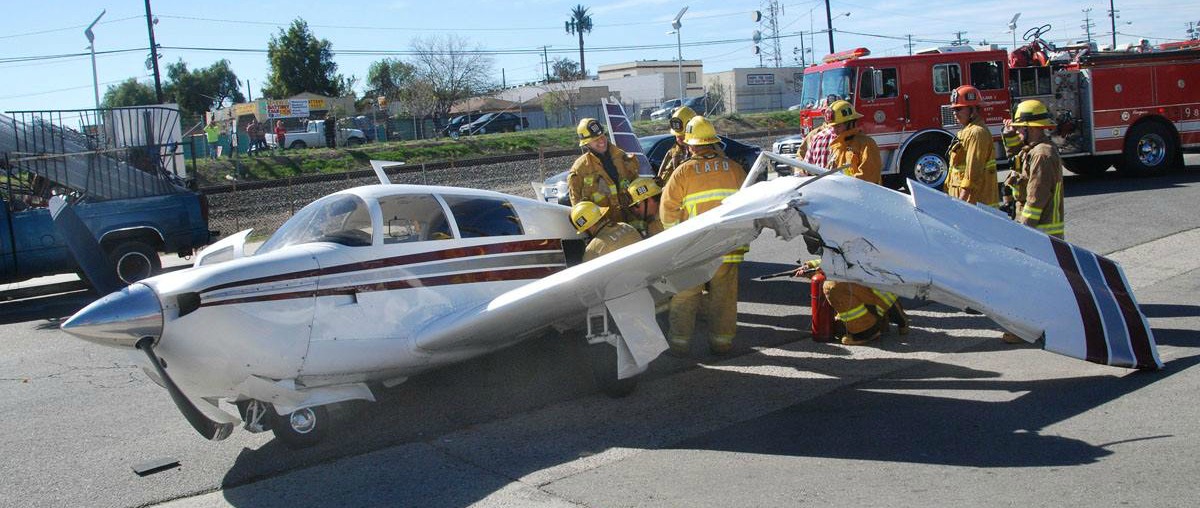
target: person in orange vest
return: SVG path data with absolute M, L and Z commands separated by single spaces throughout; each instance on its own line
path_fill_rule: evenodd
M 718 145 L 720 141 L 713 125 L 702 116 L 696 116 L 685 125 L 685 143 L 689 146 L 690 158 L 677 168 L 663 190 L 659 215 L 664 227 L 668 229 L 720 205 L 723 200 L 738 191 L 746 177 L 746 171 L 737 163 L 725 156 Z M 742 247 L 724 256 L 723 262 L 708 284 L 709 306 L 711 333 L 709 341 L 710 350 L 718 355 L 730 352 L 736 331 L 738 282 L 738 268 L 747 249 Z M 669 308 L 670 331 L 668 338 L 671 353 L 677 356 L 687 356 L 697 314 L 702 301 L 705 284 L 681 291 L 672 297 Z
M 586 262 L 634 243 L 642 239 L 642 235 L 632 226 L 623 222 L 613 222 L 607 218 L 607 210 L 589 201 L 582 201 L 573 207 L 570 216 L 573 224 L 579 233 L 586 234 L 591 238 L 586 247 L 582 260 Z
M 822 289 L 847 332 L 839 339 L 843 345 L 859 345 L 878 339 L 887 328 L 889 320 L 897 325 L 899 334 L 907 334 L 909 330 L 909 320 L 896 296 L 891 293 L 872 289 L 855 283 L 827 280 Z M 882 162 L 877 144 L 857 126 L 857 119 L 864 117 L 847 101 L 841 100 L 830 104 L 830 127 L 837 137 L 829 144 L 829 169 L 839 169 L 846 175 L 878 185 L 882 183 L 881 174 Z M 809 261 L 805 266 L 811 268 L 819 267 L 819 260 Z
M 956 141 L 952 143 L 948 151 L 950 170 L 946 183 L 946 190 L 950 196 L 973 204 L 979 203 L 994 207 L 999 206 L 995 150 L 992 134 L 984 122 L 981 113 L 982 98 L 978 89 L 969 85 L 964 85 L 955 89 L 951 94 L 951 105 L 956 121 L 963 126 L 956 135 Z
M 690 107 L 684 106 L 675 110 L 669 121 L 670 132 L 675 138 L 675 143 L 664 156 L 657 175 L 658 180 L 664 183 L 668 181 L 677 167 L 687 160 L 688 154 L 684 130 L 687 123 L 697 115 Z
M 628 220 L 627 207 L 630 203 L 629 196 L 624 191 L 638 175 L 639 164 L 635 156 L 628 154 L 610 142 L 603 126 L 595 118 L 584 118 L 579 123 L 576 130 L 583 153 L 573 164 L 567 177 L 570 201 L 573 206 L 583 201 L 590 201 L 607 209 L 606 215 L 611 221 L 624 222 Z

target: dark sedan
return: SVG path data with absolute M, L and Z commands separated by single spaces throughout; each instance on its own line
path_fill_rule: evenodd
M 642 170 L 646 176 L 653 176 L 656 172 L 667 152 L 674 143 L 674 136 L 667 134 L 639 137 L 639 143 L 651 164 L 651 168 Z M 723 148 L 727 156 L 742 165 L 747 172 L 757 158 L 761 150 L 758 146 L 746 144 L 724 136 L 719 136 Z M 540 193 L 544 200 L 570 206 L 566 180 L 568 172 L 564 171 L 546 179 Z

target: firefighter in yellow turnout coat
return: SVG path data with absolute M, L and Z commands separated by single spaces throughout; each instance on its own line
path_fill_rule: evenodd
M 884 316 L 897 325 L 900 334 L 907 334 L 909 327 L 908 320 L 895 294 L 875 290 L 855 283 L 835 281 L 826 281 L 823 288 L 826 297 L 844 325 L 847 333 L 841 339 L 842 344 L 855 345 L 878 339 L 887 326 Z M 876 184 L 881 184 L 881 174 L 882 162 L 877 144 L 857 127 L 857 119 L 863 118 L 848 101 L 837 101 L 830 105 L 831 115 L 830 124 L 837 136 L 829 147 L 829 168 L 840 169 L 845 175 Z
M 969 85 L 963 85 L 954 90 L 951 96 L 951 105 L 957 122 L 964 127 L 956 133 L 956 140 L 948 150 L 950 170 L 946 183 L 946 190 L 950 196 L 971 203 L 980 203 L 995 207 L 999 205 L 995 151 L 992 134 L 982 119 L 981 110 L 982 99 L 979 90 Z
M 573 206 L 583 201 L 590 201 L 606 208 L 606 217 L 610 220 L 620 222 L 629 220 L 626 209 L 629 203 L 628 195 L 624 191 L 638 175 L 639 164 L 635 156 L 630 155 L 609 142 L 605 128 L 595 119 L 584 117 L 577 126 L 580 147 L 584 147 L 584 152 L 573 164 L 567 177 L 570 201 Z
M 685 139 L 692 156 L 676 170 L 663 189 L 659 217 L 667 229 L 718 206 L 727 197 L 737 192 L 746 177 L 746 172 L 739 164 L 725 157 L 718 147 L 719 140 L 712 124 L 702 116 L 696 116 L 685 126 Z M 732 350 L 732 341 L 736 332 L 738 281 L 738 267 L 745 253 L 744 247 L 725 256 L 724 261 L 708 284 L 711 333 L 709 341 L 710 349 L 718 355 Z M 670 304 L 670 330 L 668 341 L 672 354 L 687 355 L 697 313 L 703 299 L 704 284 L 680 292 L 673 297 Z
M 675 143 L 666 153 L 658 171 L 657 179 L 665 184 L 674 172 L 689 156 L 685 139 L 685 125 L 697 115 L 691 108 L 684 106 L 676 109 L 669 121 L 670 132 L 675 138 Z
M 1023 224 L 1037 229 L 1048 235 L 1063 239 L 1065 233 L 1062 164 L 1058 151 L 1051 141 L 1048 131 L 1054 124 L 1045 105 L 1039 101 L 1028 100 L 1018 104 L 1013 121 L 1005 128 L 1004 141 L 1013 163 L 1013 168 L 1005 182 L 1017 205 L 1015 218 Z
M 642 239 L 641 235 L 634 227 L 622 222 L 614 222 L 606 218 L 606 210 L 592 202 L 582 201 L 573 207 L 571 213 L 572 222 L 578 232 L 589 235 L 591 239 L 587 245 L 583 257 L 584 262 L 591 260 L 637 242 Z

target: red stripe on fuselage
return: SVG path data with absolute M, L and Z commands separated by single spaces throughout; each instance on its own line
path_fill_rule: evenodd
M 390 281 L 377 283 L 341 287 L 322 290 L 282 293 L 237 298 L 202 304 L 202 306 L 210 306 L 328 296 L 345 295 L 368 292 L 430 287 L 471 283 L 498 282 L 517 280 L 536 280 L 547 276 L 565 268 L 565 265 L 556 267 L 539 267 L 493 270 Z
M 561 239 L 542 239 L 479 245 L 478 246 L 462 247 L 359 262 L 319 269 L 293 272 L 226 283 L 204 289 L 199 293 L 204 293 L 238 287 L 327 275 L 367 270 L 426 262 L 458 258 L 529 251 L 554 250 L 562 251 Z

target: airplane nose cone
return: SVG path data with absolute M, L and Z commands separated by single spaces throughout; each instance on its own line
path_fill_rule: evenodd
M 143 284 L 135 283 L 119 291 L 110 294 L 94 302 L 78 312 L 60 326 L 62 330 L 79 338 L 108 346 L 134 348 L 138 340 L 144 337 L 160 338 L 163 327 L 162 307 L 157 296 L 152 289 Z

